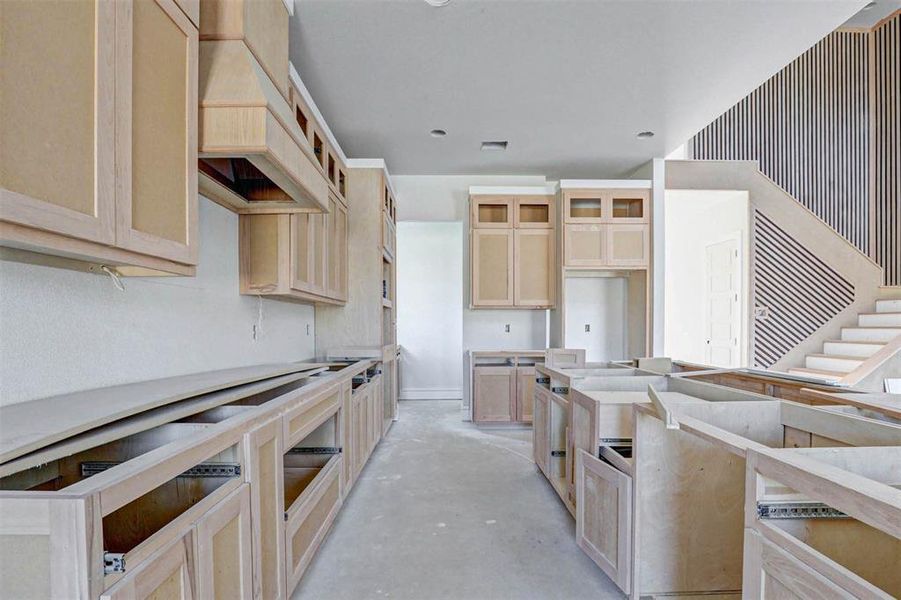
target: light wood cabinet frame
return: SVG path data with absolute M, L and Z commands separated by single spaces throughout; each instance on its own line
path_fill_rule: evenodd
M 623 189 L 621 190 L 605 190 L 603 194 L 606 205 L 604 221 L 610 223 L 650 223 L 650 189 Z M 616 216 L 615 211 L 615 203 L 620 198 L 631 200 L 639 200 L 641 207 L 641 216 L 637 217 L 625 216 Z
M 548 392 L 544 390 L 541 386 L 536 385 L 534 393 L 533 422 L 533 454 L 536 464 L 545 477 L 549 477 L 548 463 L 550 450 L 549 446 L 550 442 L 549 423 L 549 402 Z
M 607 263 L 608 247 L 606 226 L 602 224 L 567 224 L 564 228 L 564 265 L 570 267 L 604 267 Z
M 245 483 L 204 515 L 195 526 L 197 598 L 222 598 L 231 597 L 245 599 L 252 598 L 253 580 L 253 568 L 251 534 L 250 486 Z
M 544 197 L 540 196 L 522 196 L 515 198 L 515 207 L 513 228 L 522 229 L 554 229 L 556 220 L 555 207 L 555 198 L 551 196 Z M 546 219 L 541 221 L 534 221 L 527 219 L 523 219 L 523 212 L 528 207 L 545 207 L 546 215 Z
M 116 116 L 116 197 L 116 245 L 138 253 L 149 254 L 184 264 L 196 264 L 199 249 L 198 236 L 197 166 L 198 88 L 198 30 L 173 0 L 123 0 L 116 3 L 117 37 Z M 145 104 L 147 94 L 184 91 L 184 103 L 180 129 L 184 130 L 183 162 L 175 173 L 168 171 L 165 164 L 149 164 L 144 167 L 162 169 L 157 173 L 138 174 L 134 153 L 134 133 L 139 117 L 134 110 L 134 94 L 133 77 L 138 71 L 134 61 L 135 55 L 134 41 L 139 34 L 134 28 L 136 7 L 140 1 L 144 11 L 156 6 L 168 19 L 168 23 L 184 36 L 186 50 L 181 58 L 184 65 L 184 80 L 171 91 L 157 85 L 151 88 L 144 86 L 137 89 Z M 171 223 L 161 223 L 159 217 L 152 219 L 156 228 L 173 227 L 176 239 L 138 229 L 136 207 L 142 201 L 153 207 L 158 201 L 151 197 L 142 200 L 134 185 L 135 178 L 163 180 L 174 177 L 179 172 L 184 181 L 181 190 L 173 190 L 172 197 L 179 200 L 179 206 Z M 156 146 L 143 148 L 142 153 L 156 157 L 152 161 L 157 163 L 171 152 L 169 148 L 159 147 L 161 140 L 149 130 L 140 141 L 144 145 L 153 142 Z M 143 127 L 157 132 L 163 121 L 156 115 L 154 120 Z M 157 186 L 149 182 L 143 184 L 143 192 L 153 192 Z M 145 59 L 155 59 L 139 48 L 137 53 Z
M 517 378 L 516 387 L 516 408 L 515 421 L 525 423 L 532 423 L 533 419 L 534 399 L 535 382 L 537 373 L 535 367 L 516 367 L 516 374 Z
M 470 218 L 471 227 L 478 229 L 510 229 L 514 228 L 516 199 L 514 197 L 500 196 L 492 196 L 472 196 L 470 202 L 471 211 Z M 504 212 L 504 219 L 500 221 L 481 220 L 481 208 L 484 206 L 494 206 L 501 207 Z
M 608 218 L 609 214 L 608 198 L 603 190 L 563 190 L 562 194 L 564 207 L 563 214 L 565 223 L 602 223 Z M 597 201 L 598 209 L 599 214 L 590 216 L 572 216 L 573 205 L 581 200 Z

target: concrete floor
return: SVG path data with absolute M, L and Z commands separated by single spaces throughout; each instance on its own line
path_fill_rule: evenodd
M 612 582 L 584 555 L 574 542 L 574 521 L 531 460 L 531 430 L 480 429 L 461 421 L 460 401 L 401 401 L 399 419 L 374 453 L 292 598 L 317 600 L 383 598 L 408 599 L 529 599 L 624 598 Z

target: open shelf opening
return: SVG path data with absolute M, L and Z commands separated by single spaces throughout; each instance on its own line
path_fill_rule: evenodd
M 318 132 L 314 132 L 313 137 L 313 147 L 314 153 L 322 166 L 324 170 L 326 166 L 327 157 L 324 151 L 323 141 Z
M 520 204 L 519 209 L 519 220 L 523 223 L 546 223 L 550 222 L 549 211 L 549 206 L 546 204 Z
M 478 205 L 478 219 L 480 223 L 506 223 L 509 221 L 508 212 L 508 206 L 505 204 L 493 204 L 483 203 Z
M 346 196 L 346 175 L 344 170 L 339 169 L 338 180 L 338 186 L 339 192 L 342 196 Z
M 643 211 L 644 203 L 642 198 L 614 198 L 612 202 L 612 214 L 613 218 L 641 218 L 644 216 Z
M 337 185 L 336 164 L 335 158 L 329 153 L 328 156 L 328 177 L 332 184 Z
M 287 510 L 297 501 L 316 479 L 319 474 L 332 462 L 340 458 L 341 450 L 338 446 L 339 434 L 338 424 L 339 414 L 335 413 L 306 436 L 295 446 L 287 450 L 284 456 L 284 505 Z
M 241 471 L 234 468 L 238 465 L 238 449 L 236 445 L 208 459 L 196 467 L 141 496 L 103 518 L 103 530 L 104 550 L 108 552 L 125 553 L 131 551 L 227 482 L 241 477 Z
M 603 216 L 602 205 L 602 199 L 598 197 L 596 198 L 574 198 L 570 200 L 570 217 L 579 218 L 600 218 Z
M 294 199 L 270 179 L 251 162 L 247 158 L 235 157 L 227 158 L 199 158 L 198 163 L 198 169 L 204 174 L 242 198 L 249 202 L 274 202 L 295 203 Z
M 295 112 L 296 120 L 299 126 L 305 135 L 307 135 L 308 127 L 309 122 L 307 117 L 303 111 L 300 106 L 297 106 Z

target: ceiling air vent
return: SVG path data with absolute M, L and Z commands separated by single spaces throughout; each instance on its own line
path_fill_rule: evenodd
M 481 151 L 503 151 L 507 149 L 508 143 L 507 141 L 483 141 L 481 144 Z

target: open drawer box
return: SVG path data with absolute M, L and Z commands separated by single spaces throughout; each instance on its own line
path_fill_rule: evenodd
M 627 593 L 635 595 L 737 593 L 741 590 L 745 456 L 749 450 L 790 447 L 805 442 L 820 446 L 891 446 L 901 444 L 901 426 L 780 400 L 766 400 L 705 402 L 687 401 L 683 392 L 655 392 L 656 404 L 633 404 L 632 457 L 619 460 L 608 451 L 603 455 L 578 450 L 576 466 L 576 501 L 577 543 Z
M 901 598 L 901 483 L 901 447 L 867 448 L 819 448 L 776 450 L 749 450 L 747 460 L 747 480 L 744 543 L 744 599 L 811 597 L 836 598 Z

